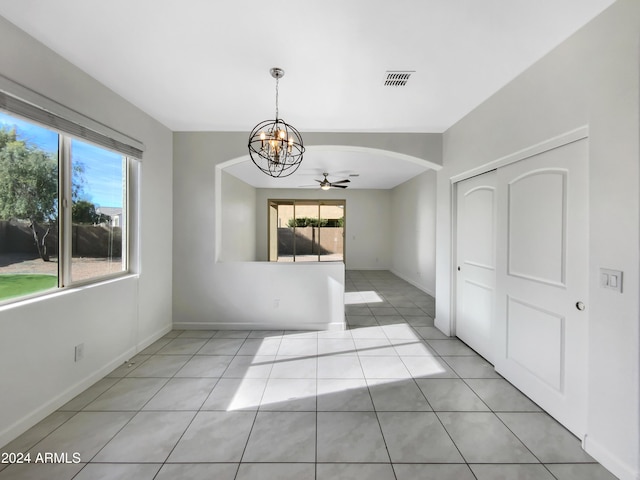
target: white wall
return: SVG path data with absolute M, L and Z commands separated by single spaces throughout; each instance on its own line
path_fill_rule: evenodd
M 2 389 L 0 415 L 0 446 L 28 428 L 104 375 L 117 364 L 171 328 L 172 278 L 172 239 L 169 233 L 172 223 L 172 135 L 169 130 L 0 17 L 0 74 L 36 92 L 143 142 L 146 147 L 141 173 L 139 220 L 139 275 L 89 287 L 72 289 L 36 300 L 0 307 L 0 363 L 5 366 L 0 371 Z M 85 342 L 85 359 L 74 364 L 74 345 Z
M 446 132 L 444 136 L 444 167 L 438 174 L 437 249 L 437 298 L 436 325 L 444 331 L 449 331 L 451 316 L 451 281 L 453 268 L 451 248 L 451 177 L 582 126 L 589 125 L 589 227 L 590 231 L 589 250 L 590 291 L 587 306 L 589 312 L 588 421 L 585 449 L 621 479 L 640 479 L 639 356 L 639 243 L 638 226 L 640 198 L 639 143 L 639 59 L 640 3 L 636 0 L 620 0 Z M 618 294 L 598 288 L 599 267 L 624 270 L 624 294 Z
M 216 237 L 219 233 L 216 227 L 216 212 L 219 206 L 216 202 L 216 164 L 224 162 L 242 155 L 246 146 L 247 135 L 242 133 L 174 133 L 174 172 L 173 195 L 174 206 L 173 243 L 173 322 L 178 323 L 188 322 L 213 323 L 226 321 L 219 306 L 224 299 L 219 297 L 212 287 L 214 273 L 216 268 Z
M 348 133 L 326 132 L 303 132 L 304 141 L 306 146 L 315 145 L 325 145 L 358 146 L 400 153 L 423 160 L 432 164 L 428 168 L 438 168 L 442 163 L 442 134 L 438 133 Z
M 220 261 L 256 261 L 256 189 L 222 170 L 221 184 L 222 188 L 222 203 L 221 207 L 222 223 Z M 199 228 L 194 228 L 194 232 L 198 232 Z
M 222 164 L 247 156 L 246 144 L 249 133 L 239 132 L 174 132 L 174 168 L 173 199 L 174 203 L 173 266 L 173 317 L 176 325 L 198 325 L 210 328 L 227 328 L 235 323 L 247 322 L 243 315 L 230 307 L 222 292 L 231 287 L 243 293 L 242 277 L 234 276 L 238 284 L 230 285 L 224 279 L 224 268 L 242 269 L 242 265 L 228 266 L 226 262 L 218 262 L 221 257 L 215 246 L 220 245 L 224 236 L 222 216 Z M 371 193 L 353 190 L 347 194 L 347 268 L 388 269 L 391 265 L 389 236 L 381 232 L 388 228 L 389 210 L 389 191 Z M 363 134 L 303 133 L 306 145 L 338 145 L 385 149 L 427 160 L 437 166 L 441 161 L 441 134 Z M 266 195 L 256 190 L 256 258 L 266 258 Z M 254 309 L 254 318 L 260 318 L 261 312 Z M 338 195 L 333 191 L 328 191 L 329 195 Z M 199 229 L 194 232 L 194 225 L 199 225 Z M 316 197 L 312 191 L 305 193 Z M 379 226 L 378 218 L 384 219 Z M 300 191 L 295 189 L 297 199 Z
M 345 244 L 345 252 L 346 268 L 350 270 L 386 270 L 391 268 L 390 190 L 361 190 L 348 188 L 323 191 L 316 189 L 258 189 L 256 197 L 257 219 L 257 259 L 265 262 L 268 258 L 267 233 L 267 201 L 278 199 L 340 199 L 346 201 Z
M 436 213 L 436 171 L 429 170 L 398 186 L 391 190 L 391 220 L 390 224 L 391 238 L 391 271 L 398 276 L 411 283 L 431 295 L 435 295 L 435 291 Z
M 259 330 L 275 329 L 282 330 L 343 330 L 345 325 L 344 306 L 344 295 L 345 273 L 343 264 L 335 262 L 301 264 L 266 262 L 220 262 L 215 264 L 209 277 L 207 287 L 213 300 L 204 307 L 210 309 L 212 303 L 215 307 L 215 316 L 207 319 L 197 318 L 190 322 L 183 317 L 174 323 L 175 328 L 194 329 L 201 328 Z

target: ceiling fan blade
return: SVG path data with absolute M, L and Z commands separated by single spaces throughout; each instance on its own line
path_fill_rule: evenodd
M 333 188 L 344 188 L 342 189 L 349 187 L 345 185 L 337 185 L 332 183 L 332 184 L 329 185 Z
M 308 184 L 306 185 L 300 185 L 296 188 L 308 188 L 312 187 L 317 188 L 318 186 L 319 185 L 312 184 Z
M 323 183 L 325 181 L 323 180 L 319 180 L 315 179 L 313 180 L 319 183 Z
M 350 183 L 350 180 L 348 179 L 343 179 L 345 180 L 335 181 L 337 182 L 332 182 L 332 184 L 349 183 Z

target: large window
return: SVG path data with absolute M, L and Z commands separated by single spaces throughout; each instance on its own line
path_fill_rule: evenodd
M 17 116 L 0 111 L 0 303 L 48 290 L 107 278 L 127 271 L 127 225 L 128 171 L 131 160 L 122 154 L 24 120 Z
M 345 200 L 269 200 L 269 260 L 281 262 L 303 262 L 344 261 Z

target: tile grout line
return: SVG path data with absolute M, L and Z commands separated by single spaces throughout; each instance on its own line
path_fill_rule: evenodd
M 30 447 L 26 450 L 30 451 L 64 425 L 77 415 L 82 412 L 91 412 L 84 409 L 96 400 L 101 396 L 111 389 L 126 377 L 126 375 L 122 377 L 110 377 L 107 375 L 100 380 L 107 378 L 116 378 L 115 382 L 104 391 L 97 395 L 94 399 L 90 401 L 79 410 L 70 412 L 74 412 L 72 416 L 60 425 L 43 437 Z M 91 460 L 97 456 L 102 449 L 132 420 L 135 416 L 135 413 L 123 426 L 123 427 L 116 432 L 94 455 L 89 461 L 85 462 L 83 467 L 71 478 L 77 477 L 91 462 Z M 126 361 L 120 366 L 115 368 L 114 371 L 123 366 L 125 364 L 130 362 Z M 65 410 L 61 410 L 59 409 L 55 412 L 68 412 Z M 85 392 L 82 392 L 73 398 L 75 398 Z M 136 356 L 141 354 L 138 352 L 132 359 Z M 100 381 L 99 379 L 94 385 Z M 154 354 L 148 355 L 153 356 Z M 171 339 L 170 341 L 166 343 L 170 343 Z M 61 408 L 65 406 L 63 405 Z M 72 401 L 73 399 L 69 400 Z
M 357 355 L 358 360 L 363 376 L 365 386 L 366 386 L 373 409 L 374 414 L 377 422 L 381 437 L 384 443 L 386 452 L 389 459 L 389 463 L 391 467 L 395 480 L 397 480 L 397 475 L 395 471 L 394 463 L 391 457 L 386 439 L 383 432 L 378 414 L 378 411 L 374 401 L 368 381 L 363 368 L 361 360 L 359 355 Z
M 243 463 L 248 463 L 243 461 L 251 436 L 257 420 L 258 415 L 261 411 L 262 403 L 268 385 L 271 378 L 271 373 L 273 369 L 273 364 L 272 364 L 261 395 L 256 408 L 254 418 L 250 429 L 249 430 L 246 441 L 241 454 L 240 457 L 234 478 L 235 479 L 238 477 L 240 469 Z M 276 352 L 274 359 L 276 358 L 284 336 L 285 334 L 283 330 L 283 333 L 280 337 L 280 343 Z
M 186 362 L 170 377 L 167 380 L 141 407 L 131 418 L 110 440 L 106 442 L 100 450 L 93 456 L 91 460 L 95 458 L 126 426 L 130 424 L 133 419 L 140 413 L 142 412 L 144 407 L 155 397 L 184 366 L 189 362 L 204 345 L 202 345 L 199 349 L 194 352 Z M 198 411 L 195 411 L 190 421 L 174 445 L 171 449 L 166 458 L 161 462 L 161 466 L 154 476 L 154 479 L 166 464 L 166 462 L 175 449 L 177 445 L 183 437 L 186 432 L 190 426 L 193 422 L 197 415 Z M 151 356 L 162 355 L 158 353 L 161 349 Z M 142 377 L 145 378 L 155 378 L 153 377 Z M 86 464 L 88 465 L 92 462 L 90 461 Z M 177 338 L 179 337 L 175 337 L 174 340 Z M 81 471 L 85 469 L 83 468 Z
M 316 368 L 315 383 L 316 387 L 315 398 L 315 454 L 314 477 L 317 480 L 318 472 L 318 448 L 319 444 L 318 429 L 319 424 L 318 419 L 319 415 L 318 408 L 318 392 L 319 370 L 319 339 L 320 338 L 316 337 Z
M 93 462 L 92 460 L 118 435 L 126 428 L 137 415 L 142 412 L 184 412 L 185 410 L 143 410 L 152 400 L 158 396 L 168 383 L 177 378 L 196 378 L 201 379 L 210 377 L 176 377 L 179 371 L 193 358 L 205 355 L 198 355 L 198 353 L 204 346 L 203 344 L 195 353 L 191 354 L 189 359 L 170 377 L 128 377 L 135 369 L 123 377 L 107 377 L 115 379 L 115 383 L 109 386 L 95 398 L 87 403 L 82 409 L 75 411 L 59 411 L 73 414 L 61 424 L 41 438 L 30 448 L 32 449 L 55 432 L 72 419 L 76 417 L 78 413 L 84 412 L 86 407 L 106 393 L 126 378 L 162 378 L 166 380 L 152 396 L 137 410 L 122 411 L 133 412 L 133 416 L 109 439 L 104 444 L 97 452 L 77 473 L 73 475 L 75 479 L 81 472 L 85 470 L 89 464 L 127 464 L 146 463 L 144 462 Z M 437 359 L 449 366 L 455 374 L 457 379 L 462 380 L 463 384 L 488 408 L 488 411 L 483 413 L 490 413 L 499 420 L 509 433 L 515 437 L 525 449 L 536 459 L 538 463 L 529 464 L 505 463 L 498 462 L 494 463 L 479 463 L 482 465 L 542 465 L 551 476 L 555 478 L 549 469 L 524 443 L 507 425 L 498 414 L 508 412 L 503 410 L 497 411 L 491 408 L 483 398 L 478 395 L 468 382 L 475 377 L 464 377 L 456 372 L 446 361 L 440 354 L 428 357 Z M 367 388 L 367 392 L 377 419 L 379 429 L 382 436 L 389 459 L 389 463 L 385 462 L 345 462 L 351 464 L 388 464 L 392 467 L 393 475 L 397 478 L 394 464 L 411 464 L 413 463 L 425 465 L 434 464 L 445 464 L 447 463 L 435 462 L 424 463 L 418 462 L 393 462 L 391 458 L 387 441 L 382 430 L 379 414 L 388 411 L 378 409 L 373 401 L 372 392 L 363 369 L 362 360 L 354 340 L 354 350 L 363 376 L 364 384 Z M 240 357 L 248 357 L 248 355 L 240 355 L 240 350 L 249 338 L 250 332 L 244 339 L 240 346 L 233 355 L 229 355 L 231 359 L 224 368 L 221 374 L 215 380 L 211 389 L 205 399 L 196 410 L 186 410 L 191 412 L 195 412 L 191 420 L 167 456 L 164 462 L 156 462 L 160 467 L 154 476 L 154 478 L 158 476 L 166 464 L 168 459 L 182 439 L 185 434 L 199 413 L 203 412 L 202 408 L 218 385 L 224 374 L 229 371 L 233 362 Z M 316 425 L 315 440 L 315 462 L 314 475 L 317 479 L 318 474 L 319 432 L 318 433 L 319 411 L 319 395 L 320 353 L 319 354 L 320 339 L 319 335 L 316 335 L 316 374 L 315 383 L 316 387 L 315 402 L 315 421 Z M 416 376 L 409 372 L 414 385 L 418 388 L 427 405 L 431 408 L 438 421 L 447 434 L 463 460 L 464 464 L 470 472 L 473 478 L 478 478 L 471 468 L 469 463 L 464 457 L 443 423 L 438 414 L 449 412 L 463 413 L 466 411 L 458 410 L 441 410 L 436 412 L 418 383 L 417 379 L 424 377 Z M 266 378 L 265 388 L 263 390 L 255 412 L 253 422 L 250 429 L 239 461 L 236 469 L 235 478 L 238 478 L 240 468 L 243 463 L 243 459 L 256 423 L 258 414 L 262 408 L 262 403 L 265 397 L 266 387 L 271 379 L 271 374 L 273 370 L 275 362 L 272 363 Z M 376 285 L 384 287 L 382 289 L 395 295 L 402 296 L 401 290 L 397 289 L 391 289 L 390 284 L 384 275 L 367 275 L 363 274 L 358 279 L 358 283 L 364 284 L 365 277 L 375 279 L 375 283 L 367 282 L 367 288 L 377 291 Z M 411 357 L 406 355 L 400 355 L 393 340 L 397 339 L 390 339 L 388 334 L 384 328 L 387 325 L 393 325 L 384 322 L 384 315 L 379 318 L 372 314 L 372 317 L 377 325 L 373 325 L 381 328 L 386 338 L 396 353 L 393 357 L 400 359 L 405 368 L 409 370 L 405 361 L 405 357 Z M 400 315 L 403 325 L 408 325 L 416 335 L 416 341 L 419 337 L 421 342 L 430 345 L 428 341 L 422 334 L 418 334 L 414 327 L 404 315 Z M 550 462 L 550 464 L 575 464 L 579 465 L 584 464 L 592 465 L 598 463 L 594 461 L 590 462 Z M 165 355 L 156 351 L 148 357 L 145 361 L 140 363 L 136 368 L 140 367 L 147 361 Z M 255 463 L 276 464 L 281 463 L 306 464 L 311 462 L 297 462 L 247 462 L 250 463 Z M 280 348 L 282 341 L 286 335 L 283 331 L 279 337 L 280 342 L 276 351 L 276 357 Z M 234 462 L 187 462 L 199 464 L 236 463 Z M 348 330 L 367 327 L 358 325 L 350 325 L 347 320 Z M 221 331 L 217 331 L 205 341 L 205 345 L 211 340 Z M 445 357 L 467 357 L 470 355 L 445 355 Z M 417 413 L 417 410 L 403 410 L 404 412 Z M 477 377 L 480 379 L 494 379 L 491 377 Z M 179 337 L 179 336 L 170 338 L 169 343 Z M 344 462 L 333 461 L 328 463 L 336 464 Z M 287 413 L 292 412 L 283 408 L 282 412 Z M 513 413 L 524 413 L 515 409 Z M 236 379 L 236 376 L 227 378 L 230 380 Z M 401 379 L 392 379 L 395 381 L 401 381 Z M 281 410 L 274 410 L 275 413 Z M 337 413 L 343 410 L 336 410 Z M 389 301 L 385 297 L 385 302 Z M 397 308 L 393 303 L 393 308 Z M 247 368 L 251 368 L 251 363 Z M 428 316 L 430 315 L 423 309 Z M 461 464 L 451 464 L 454 465 L 463 465 Z M 215 354 L 210 356 L 219 356 Z M 259 355 L 253 354 L 254 357 Z M 165 347 L 161 347 L 160 350 Z M 114 410 L 109 412 L 115 412 Z M 344 410 L 346 412 L 350 410 Z

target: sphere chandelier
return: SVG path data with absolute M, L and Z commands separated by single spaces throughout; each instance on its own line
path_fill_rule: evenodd
M 272 77 L 276 79 L 276 107 L 275 120 L 266 120 L 257 124 L 250 133 L 248 145 L 250 157 L 254 164 L 264 173 L 273 177 L 287 177 L 296 171 L 302 161 L 305 150 L 301 136 L 297 129 L 283 121 L 279 116 L 278 105 L 278 95 L 279 79 L 284 76 L 284 70 L 273 67 L 270 71 Z

